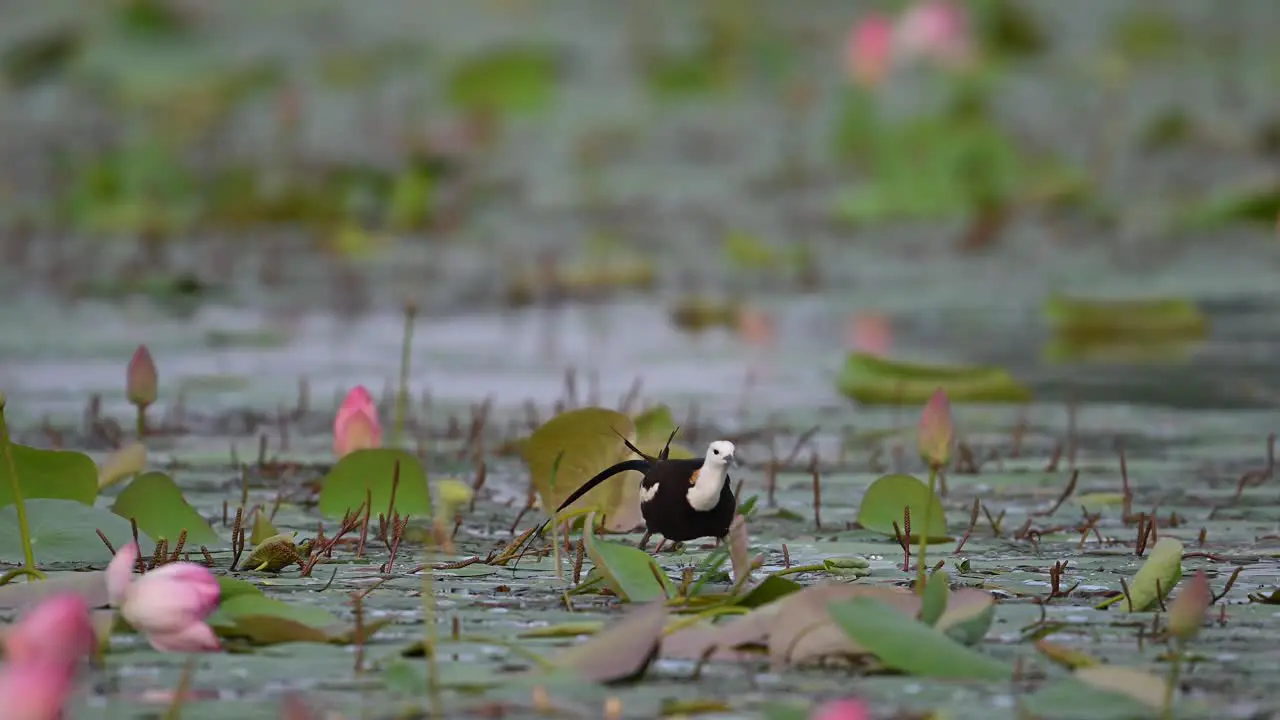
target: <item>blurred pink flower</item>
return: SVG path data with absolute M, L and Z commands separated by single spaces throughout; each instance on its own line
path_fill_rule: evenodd
M 24 614 L 3 636 L 4 658 L 11 665 L 29 665 L 66 666 L 69 672 L 73 671 L 79 660 L 94 653 L 97 646 L 97 637 L 91 622 L 88 603 L 78 594 L 65 594 L 49 597 Z
M 117 553 L 107 569 L 108 594 L 112 605 L 119 608 L 122 616 L 136 629 L 144 633 L 153 648 L 163 652 L 199 652 L 220 650 L 220 644 L 211 627 L 204 620 L 217 607 L 220 596 L 220 587 L 215 576 L 206 567 L 186 562 L 169 563 L 146 573 L 136 580 L 132 579 L 133 569 L 139 552 L 136 543 L 130 542 Z
M 876 12 L 865 17 L 854 26 L 847 41 L 845 57 L 846 70 L 855 83 L 868 87 L 878 86 L 889 68 L 893 47 L 894 26 L 890 19 Z
M 0 669 L 0 711 L 4 720 L 61 720 L 63 708 L 74 687 L 74 668 L 64 663 L 38 661 L 32 662 L 11 662 Z
M 850 698 L 825 702 L 811 713 L 810 720 L 871 720 L 871 713 L 862 701 Z
M 738 331 L 742 339 L 749 344 L 759 346 L 771 346 L 775 339 L 775 324 L 773 316 L 769 312 L 756 308 L 747 307 L 740 310 L 738 317 Z
M 336 415 L 334 425 L 334 455 L 339 458 L 355 450 L 380 447 L 381 443 L 381 428 L 376 405 L 370 393 L 362 386 L 356 386 L 345 397 Z
M 883 315 L 875 314 L 854 313 L 851 317 L 849 323 L 849 331 L 850 343 L 853 350 L 884 358 L 889 354 L 892 343 L 892 329 L 889 318 Z
M 924 59 L 934 61 L 946 68 L 964 67 L 973 58 L 973 43 L 966 14 L 958 5 L 950 0 L 919 0 L 905 10 L 895 22 L 892 41 L 894 57 L 904 60 Z

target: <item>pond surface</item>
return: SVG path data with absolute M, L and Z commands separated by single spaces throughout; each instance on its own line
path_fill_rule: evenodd
M 484 400 L 493 404 L 482 432 L 487 476 L 450 555 L 417 543 L 400 548 L 390 577 L 364 600 L 366 618 L 391 620 L 368 642 L 359 672 L 351 646 L 296 642 L 199 657 L 184 718 L 274 717 L 281 694 L 296 690 L 315 707 L 365 717 L 409 717 L 424 706 L 425 661 L 401 652 L 423 635 L 423 574 L 430 575 L 440 638 L 438 663 L 448 717 L 482 716 L 485 703 L 507 702 L 506 717 L 534 716 L 532 693 L 518 680 L 484 688 L 481 681 L 531 669 L 510 643 L 549 658 L 574 637 L 524 638 L 526 630 L 583 621 L 615 622 L 617 599 L 586 593 L 564 602 L 569 574 L 559 578 L 550 556 L 517 565 L 419 568 L 487 556 L 543 516 L 521 516 L 530 475 L 503 443 L 529 431 L 528 404 L 549 418 L 556 403 L 617 407 L 639 382 L 641 405 L 668 404 L 694 450 L 716 437 L 740 436 L 742 497 L 759 497 L 747 528 L 763 572 L 857 554 L 871 559 L 872 575 L 857 582 L 902 585 L 910 579 L 894 540 L 853 526 L 866 487 L 886 472 L 924 473 L 913 432 L 920 408 L 859 406 L 834 383 L 850 351 L 875 348 L 899 360 L 1001 366 L 1033 390 L 1027 405 L 956 405 L 959 436 L 980 466 L 972 473 L 952 471 L 944 500 L 949 533 L 964 535 L 975 498 L 999 521 L 977 523 L 959 552 L 954 541 L 931 550 L 959 585 L 983 588 L 999 598 L 982 653 L 1024 663 L 1030 684 L 1065 673 L 1034 650 L 1035 629 L 1110 663 L 1165 673 L 1164 645 L 1147 640 L 1122 612 L 1093 609 L 1143 562 L 1124 519 L 1117 444 L 1122 444 L 1135 512 L 1155 512 L 1161 537 L 1177 537 L 1187 546 L 1183 574 L 1204 568 L 1216 593 L 1242 568 L 1192 649 L 1197 654 L 1183 678 L 1189 703 L 1203 700 L 1219 717 L 1263 717 L 1280 710 L 1280 656 L 1266 639 L 1280 631 L 1274 606 L 1249 597 L 1280 587 L 1280 493 L 1274 475 L 1236 497 L 1241 474 L 1265 466 L 1267 434 L 1280 430 L 1280 247 L 1270 226 L 1169 232 L 1155 219 L 1217 186 L 1269 174 L 1271 163 L 1232 144 L 1272 111 L 1279 58 L 1271 3 L 1168 4 L 1182 28 L 1201 32 L 1179 55 L 1134 67 L 1118 101 L 1084 68 L 1106 41 L 1120 4 L 1027 2 L 1054 36 L 1053 52 L 1010 69 L 998 110 L 1037 142 L 1093 165 L 1096 191 L 1118 209 L 1120 221 L 1019 212 L 1003 231 L 999 244 L 978 254 L 953 249 L 965 218 L 849 225 L 831 219 L 841 191 L 857 179 L 830 157 L 828 126 L 844 81 L 838 60 L 848 27 L 866 4 L 811 0 L 802 13 L 766 10 L 819 101 L 802 122 L 778 102 L 784 87 L 762 71 L 731 91 L 683 103 L 660 103 L 648 94 L 625 48 L 642 41 L 675 48 L 688 41 L 697 3 L 197 3 L 212 38 L 188 54 L 213 65 L 276 57 L 305 89 L 299 155 L 394 159 L 406 129 L 451 128 L 458 114 L 439 109 L 446 63 L 485 44 L 518 37 L 552 43 L 564 56 L 559 95 L 550 113 L 512 122 L 498 147 L 469 158 L 459 196 L 486 187 L 458 224 L 390 237 L 377 252 L 344 259 L 297 231 L 277 227 L 238 234 L 195 229 L 177 235 L 162 276 L 193 272 L 212 290 L 193 299 L 140 292 L 120 300 L 135 247 L 124 237 L 47 230 L 0 266 L 0 387 L 16 442 L 76 448 L 102 460 L 111 443 L 86 431 L 84 416 L 92 396 L 104 414 L 131 428 L 132 409 L 123 398 L 124 364 L 144 342 L 157 359 L 162 396 L 151 413 L 186 430 L 148 439 L 151 467 L 169 468 L 184 494 L 226 543 L 210 549 L 219 573 L 231 563 L 225 502 L 239 503 L 241 480 L 234 457 L 251 462 L 248 507 L 279 504 L 274 526 L 310 538 L 321 519 L 304 490 L 332 462 L 332 416 L 342 392 L 363 383 L 379 398 L 383 423 L 390 422 L 407 300 L 417 305 L 409 387 L 411 436 L 433 477 L 472 479 L 466 430 Z M 943 710 L 952 718 L 1012 718 L 1030 687 L 768 664 L 659 659 L 639 684 L 606 688 L 581 683 L 550 687 L 561 717 L 598 717 L 607 696 L 621 698 L 624 718 L 677 714 L 707 700 L 705 717 L 760 717 L 771 701 L 809 701 L 853 692 L 888 712 Z M 1197 304 L 1210 322 L 1206 338 L 1158 347 L 1057 348 L 1042 307 L 1053 292 L 1089 297 L 1179 296 Z M 0 109 L 0 171 L 8 197 L 39 205 L 47 161 L 36 148 L 85 136 L 90 119 L 70 112 L 86 101 L 71 81 L 10 94 Z M 134 635 L 119 633 L 74 717 L 158 717 L 188 658 L 153 652 Z M 643 257 L 654 266 L 654 288 L 610 291 L 593 300 L 508 307 L 511 277 L 549 252 L 569 263 L 592 258 L 606 235 L 607 256 Z M 336 564 L 276 574 L 236 572 L 273 596 L 353 620 L 350 593 L 370 588 L 389 555 L 380 544 L 363 557 L 339 550 Z M 85 65 L 142 87 L 168 87 L 182 51 L 103 41 Z M 367 87 L 337 91 L 317 79 L 321 59 L 402 43 L 416 49 Z M 725 260 L 725 232 L 744 230 L 777 247 L 806 245 L 818 280 L 777 268 L 742 269 Z M 1153 159 L 1133 137 L 1156 113 L 1188 108 L 1221 144 L 1195 144 Z M 738 298 L 766 330 L 676 328 L 671 308 L 690 294 Z M 255 159 L 274 147 L 269 99 L 246 102 L 208 153 Z M 48 2 L 0 40 L 80 14 L 87 28 L 108 22 L 78 2 Z M 807 454 L 776 472 L 767 471 L 808 430 L 822 468 L 821 527 L 816 527 Z M 670 578 L 711 551 L 696 543 L 655 558 Z M 932 86 L 916 77 L 886 91 L 886 104 L 916 105 Z M 584 136 L 609 148 L 593 175 L 575 160 Z M 284 479 L 252 463 L 264 436 L 269 458 L 299 465 Z M 1067 561 L 1066 596 L 1042 605 L 1056 561 Z M 798 151 L 805 182 L 779 182 L 780 159 Z M 1070 707 L 1033 707 L 1036 717 L 1091 717 Z M 144 126 L 138 111 L 120 111 L 117 127 Z M 822 572 L 793 576 L 802 585 L 826 580 Z

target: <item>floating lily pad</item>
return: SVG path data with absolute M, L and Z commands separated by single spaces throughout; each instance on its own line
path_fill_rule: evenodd
M 105 509 L 83 504 L 74 500 L 40 498 L 24 502 L 34 554 L 38 564 L 55 563 L 92 563 L 105 565 L 114 557 L 95 532 L 100 529 L 116 549 L 120 548 L 132 540 L 132 529 L 128 521 Z M 16 563 L 23 560 L 23 549 L 15 510 L 13 505 L 0 509 L 0 561 Z M 144 532 L 140 531 L 140 542 Z
M 415 455 L 403 450 L 382 448 L 368 448 L 354 451 L 342 457 L 322 479 L 319 506 L 320 511 L 328 517 L 341 518 L 347 511 L 354 511 L 363 506 L 371 495 L 371 516 L 376 518 L 379 513 L 395 513 L 425 519 L 431 517 L 431 502 L 426 472 Z M 397 484 L 395 480 L 397 462 L 399 466 Z M 394 487 L 394 508 L 390 506 Z
M 932 502 L 927 532 L 930 543 L 951 541 L 948 535 L 944 508 L 936 492 L 930 495 L 927 484 L 912 476 L 903 474 L 889 474 L 874 481 L 864 494 L 859 509 L 857 522 L 865 528 L 891 537 L 895 536 L 894 522 L 898 528 L 898 533 L 904 533 L 904 507 L 910 507 L 911 527 L 911 542 L 918 542 L 923 529 L 926 507 Z
M 88 456 L 80 452 L 61 450 L 44 450 L 13 443 L 11 447 L 13 461 L 19 480 L 19 486 L 24 498 L 28 500 L 38 498 L 71 500 L 88 505 L 92 505 L 98 493 L 98 468 Z M 11 478 L 8 463 L 0 459 L 0 508 L 14 503 L 13 482 Z
M 1088 300 L 1054 296 L 1047 301 L 1045 313 L 1056 333 L 1074 338 L 1107 339 L 1164 338 L 1172 336 L 1183 338 L 1200 338 L 1208 331 L 1208 319 L 1193 301 L 1179 298 L 1166 298 L 1131 300 Z
M 939 387 L 945 391 L 952 403 L 1021 403 L 1030 400 L 1031 392 L 1003 369 L 991 367 L 952 367 L 927 365 L 888 360 L 864 353 L 853 353 L 848 358 L 836 382 L 839 391 L 860 403 L 893 405 L 904 404 L 923 404 Z
M 172 478 L 161 472 L 148 472 L 135 478 L 118 497 L 112 507 L 112 512 L 126 520 L 131 518 L 137 522 L 138 528 L 157 540 L 163 538 L 174 544 L 184 529 L 187 534 L 187 543 L 192 546 L 220 544 L 221 539 L 204 518 L 188 503 Z

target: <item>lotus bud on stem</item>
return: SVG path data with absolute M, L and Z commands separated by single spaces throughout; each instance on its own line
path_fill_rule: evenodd
M 0 453 L 3 453 L 5 466 L 9 476 L 24 555 L 24 564 L 19 573 L 37 579 L 43 579 L 43 575 L 36 568 L 27 516 L 25 506 L 4 413 L 6 402 L 5 395 L 0 391 Z M 7 576 L 11 579 L 17 574 Z
M 126 387 L 127 398 L 137 409 L 137 434 L 140 439 L 146 435 L 146 408 L 155 402 L 158 392 L 158 373 L 151 355 L 145 345 L 139 345 L 127 366 Z
M 1203 569 L 1201 568 L 1170 605 L 1168 615 L 1168 627 L 1172 642 L 1169 677 L 1166 683 L 1162 717 L 1168 719 L 1173 718 L 1173 705 L 1187 643 L 1198 634 L 1205 619 L 1209 606 L 1213 603 L 1214 597 Z
M 928 492 L 921 528 L 917 561 L 917 593 L 923 594 L 926 586 L 926 557 L 929 531 L 931 526 L 933 501 L 938 475 L 949 460 L 954 438 L 954 429 L 948 396 L 942 388 L 937 388 L 922 411 L 917 431 L 918 450 L 929 466 Z

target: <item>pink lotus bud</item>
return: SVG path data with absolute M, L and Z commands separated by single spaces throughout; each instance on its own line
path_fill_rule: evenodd
M 954 438 L 954 428 L 948 396 L 942 388 L 938 388 L 926 403 L 922 412 L 917 431 L 918 448 L 921 455 L 931 467 L 941 467 L 948 463 Z
M 765 347 L 773 345 L 776 336 L 774 319 L 772 315 L 766 311 L 755 308 L 743 308 L 738 315 L 738 331 L 744 341 L 752 345 Z
M 336 415 L 334 426 L 334 455 L 339 458 L 355 450 L 380 447 L 381 443 L 381 428 L 376 405 L 370 393 L 362 386 L 356 386 L 345 397 Z
M 62 665 L 73 669 L 79 660 L 94 653 L 97 646 L 97 637 L 91 622 L 88 605 L 84 598 L 76 594 L 63 594 L 49 597 L 28 611 L 5 634 L 3 643 L 5 660 L 11 664 L 43 664 L 53 666 Z
M 892 22 L 885 16 L 878 14 L 871 14 L 857 23 L 850 34 L 846 47 L 846 70 L 855 83 L 868 87 L 878 86 L 889 67 L 892 53 L 894 28 Z
M 949 0 L 922 0 L 915 3 L 902 14 L 895 25 L 893 42 L 895 56 L 904 59 L 922 59 L 935 61 L 945 67 L 957 68 L 966 65 L 973 58 L 973 44 L 965 11 Z
M 144 633 L 154 649 L 164 652 L 200 652 L 220 649 L 220 644 L 212 629 L 204 621 L 216 609 L 220 598 L 220 587 L 215 576 L 206 567 L 186 562 L 169 563 L 142 575 L 132 582 L 133 565 L 138 555 L 136 544 L 131 542 L 119 551 L 107 569 L 108 596 L 112 604 L 119 607 L 122 615 L 134 628 Z
M 1199 632 L 1206 616 L 1207 611 L 1213 600 L 1213 594 L 1202 568 L 1193 577 L 1184 589 L 1178 594 L 1169 607 L 1168 622 L 1170 632 L 1183 640 L 1190 640 Z
M 127 366 L 126 392 L 129 402 L 137 406 L 145 407 L 155 402 L 158 392 L 158 376 L 156 367 L 146 345 L 139 345 Z
M 844 699 L 829 701 L 815 709 L 809 718 L 812 720 L 871 720 L 870 712 L 864 703 L 855 699 Z
M 29 663 L 10 662 L 0 669 L 0 707 L 6 720 L 62 720 L 64 706 L 74 688 L 73 682 L 74 676 L 72 668 L 64 664 L 39 662 Z

